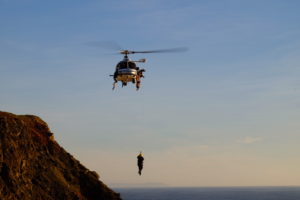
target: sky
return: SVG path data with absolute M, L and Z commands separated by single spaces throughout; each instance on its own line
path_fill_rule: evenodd
M 123 1 L 93 0 L 83 1 L 77 0 L 49 1 L 27 0 L 0 0 L 0 110 L 20 114 L 31 114 L 39 116 L 47 122 L 58 143 L 90 169 L 99 173 L 101 180 L 111 187 L 214 186 L 300 186 L 300 145 L 300 100 L 300 17 L 299 12 L 300 2 L 296 0 L 185 0 L 135 0 Z M 186 47 L 190 50 L 181 53 L 139 54 L 131 55 L 131 59 L 147 58 L 147 62 L 139 66 L 147 70 L 138 93 L 132 83 L 122 89 L 120 85 L 112 92 L 112 74 L 116 65 L 123 58 L 112 49 L 86 45 L 96 41 L 111 41 L 120 45 L 123 49 L 145 50 Z M 145 158 L 143 176 L 137 175 L 136 156 L 142 150 Z

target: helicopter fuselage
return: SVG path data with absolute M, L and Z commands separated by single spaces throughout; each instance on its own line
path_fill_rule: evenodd
M 136 85 L 137 90 L 139 89 L 140 85 L 140 80 L 143 76 L 144 77 L 142 73 L 145 71 L 144 69 L 140 70 L 139 67 L 137 67 L 134 61 L 130 61 L 125 57 L 123 61 L 121 61 L 117 64 L 115 72 L 113 76 L 115 81 L 113 85 L 113 89 L 114 89 L 116 84 L 118 81 L 122 82 L 122 87 L 127 85 L 128 82 L 131 82 Z

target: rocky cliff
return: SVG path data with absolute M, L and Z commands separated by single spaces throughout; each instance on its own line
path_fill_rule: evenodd
M 115 200 L 120 199 L 119 195 L 110 189 L 100 181 L 97 173 L 89 170 L 85 167 L 71 155 L 67 152 L 55 141 L 53 136 L 46 123 L 38 117 L 29 115 L 16 115 L 4 112 L 0 112 L 0 199 L 3 200 L 92 200 Z

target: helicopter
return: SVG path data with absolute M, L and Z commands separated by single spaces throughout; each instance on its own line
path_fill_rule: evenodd
M 119 62 L 116 66 L 116 68 L 114 74 L 109 76 L 112 76 L 114 81 L 112 90 L 113 89 L 114 90 L 118 81 L 122 83 L 122 87 L 127 86 L 127 83 L 131 83 L 135 84 L 136 88 L 138 91 L 141 85 L 141 78 L 145 78 L 143 73 L 147 70 L 143 69 L 141 69 L 135 64 L 138 63 L 145 63 L 147 59 L 143 58 L 136 61 L 130 60 L 128 56 L 130 54 L 134 54 L 139 53 L 143 54 L 148 53 L 159 53 L 176 52 L 180 52 L 185 51 L 188 49 L 184 47 L 178 47 L 180 48 L 165 49 L 153 50 L 145 51 L 119 50 L 119 54 L 123 54 L 124 56 L 123 60 Z

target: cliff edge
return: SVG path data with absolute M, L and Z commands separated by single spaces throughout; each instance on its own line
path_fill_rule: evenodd
M 97 173 L 90 171 L 86 168 L 78 161 L 61 147 L 55 140 L 46 123 L 38 117 L 30 115 L 16 115 L 9 113 L 0 111 L 0 199 L 7 200 L 100 200 L 119 200 L 120 196 L 100 181 Z

